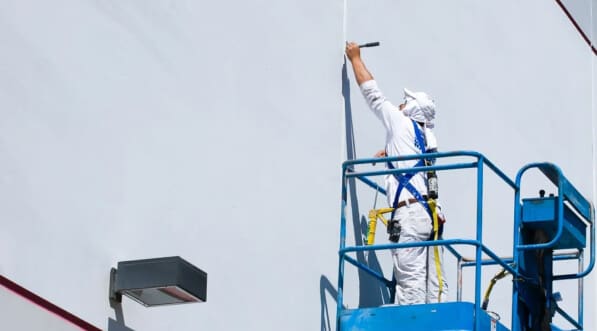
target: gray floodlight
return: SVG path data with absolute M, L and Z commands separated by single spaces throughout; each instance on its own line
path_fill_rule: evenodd
M 110 283 L 110 300 L 120 302 L 123 294 L 146 307 L 175 304 L 202 302 L 206 302 L 207 273 L 201 270 L 178 256 L 148 259 L 118 262 L 117 269 L 112 268 Z

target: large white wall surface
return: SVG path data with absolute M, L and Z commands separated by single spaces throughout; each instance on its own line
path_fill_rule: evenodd
M 438 104 L 437 134 L 441 150 L 479 150 L 512 177 L 521 166 L 532 161 L 551 161 L 558 164 L 582 193 L 592 198 L 594 188 L 592 53 L 554 1 L 391 0 L 284 1 L 98 0 L 68 1 L 3 0 L 0 9 L 0 273 L 59 306 L 105 330 L 333 330 L 335 326 L 340 208 L 341 162 L 349 156 L 368 157 L 384 145 L 382 127 L 365 107 L 350 71 L 343 79 L 344 40 L 381 41 L 380 48 L 362 50 L 366 62 L 390 100 L 401 101 L 403 87 L 430 92 Z M 109 271 L 118 261 L 179 255 L 208 273 L 207 303 L 147 308 L 125 298 L 121 307 L 112 310 L 108 301 Z M 447 237 L 469 236 L 474 204 L 455 177 L 442 177 L 442 199 L 448 215 Z M 496 188 L 495 197 L 487 207 L 487 232 L 487 243 L 503 255 L 511 255 L 512 198 Z M 347 300 L 364 304 L 385 303 L 367 290 L 371 280 L 351 273 L 348 280 Z M 370 196 L 362 194 L 358 213 L 349 217 L 351 231 L 372 205 Z M 587 295 L 586 308 L 594 310 L 594 300 Z M 384 272 L 390 268 L 379 255 Z M 593 325 L 593 314 L 586 314 L 589 325 Z
M 3 330 L 36 330 L 59 331 L 76 331 L 81 329 L 56 315 L 34 304 L 26 299 L 15 294 L 4 287 L 0 287 L 0 308 L 2 312 L 2 320 L 1 324 Z
M 107 328 L 109 319 L 118 317 L 108 304 L 109 271 L 118 261 L 179 255 L 208 273 L 207 303 L 148 309 L 124 298 L 121 317 L 128 328 L 139 330 L 302 330 L 319 328 L 322 313 L 321 298 L 336 283 L 342 131 L 341 73 L 342 55 L 342 2 L 309 1 L 18 1 L 0 1 L 1 76 L 0 81 L 0 198 L 1 204 L 0 273 L 98 327 Z M 334 297 L 328 297 L 331 312 L 335 311 Z

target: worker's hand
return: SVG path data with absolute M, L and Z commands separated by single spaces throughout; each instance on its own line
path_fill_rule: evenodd
M 348 58 L 351 62 L 355 59 L 361 58 L 360 57 L 360 48 L 357 43 L 351 42 L 347 42 L 345 52 Z
M 442 209 L 438 208 L 436 209 L 438 221 L 439 224 L 444 224 L 446 222 L 446 218 L 444 214 L 441 210 Z
M 386 157 L 387 155 L 387 154 L 385 150 L 381 150 L 377 152 L 374 155 L 374 157 L 380 158 L 382 157 Z M 372 165 L 375 166 L 376 164 L 376 162 L 373 162 Z
M 386 157 L 387 155 L 387 154 L 385 150 L 381 150 L 376 153 L 375 153 L 374 157 L 379 157 L 377 158 Z

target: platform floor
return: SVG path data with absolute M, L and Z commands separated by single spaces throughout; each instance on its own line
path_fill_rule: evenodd
M 340 318 L 340 331 L 366 331 L 392 330 L 409 331 L 474 331 L 474 304 L 467 302 L 447 302 L 447 303 L 400 306 L 394 305 L 371 308 L 353 309 L 345 310 Z M 506 327 L 482 310 L 480 318 L 481 330 L 498 331 L 509 331 Z

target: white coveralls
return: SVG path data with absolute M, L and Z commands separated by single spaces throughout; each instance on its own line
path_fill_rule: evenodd
M 392 252 L 394 265 L 394 272 L 397 280 L 396 293 L 396 303 L 401 305 L 431 303 L 438 302 L 439 284 L 435 263 L 434 251 L 433 247 L 414 247 L 410 248 L 397 249 Z M 369 80 L 360 85 L 361 91 L 371 110 L 382 122 L 386 130 L 386 152 L 388 156 L 398 156 L 420 154 L 421 150 L 416 147 L 413 121 L 385 98 L 374 80 Z M 423 204 L 419 203 L 409 203 L 396 210 L 393 218 L 398 221 L 401 227 L 399 243 L 424 241 L 429 239 L 433 229 L 431 217 Z M 396 179 L 392 174 L 385 177 L 388 202 L 392 207 L 398 184 Z M 424 173 L 417 173 L 409 181 L 421 195 L 427 195 L 426 179 Z M 442 302 L 447 296 L 447 286 L 443 269 L 443 247 L 439 247 L 442 279 Z M 436 138 L 430 128 L 426 127 L 424 131 L 427 143 L 427 148 L 437 148 Z M 418 160 L 394 162 L 394 167 L 399 168 L 413 167 Z M 406 189 L 402 189 L 398 202 L 416 198 Z

